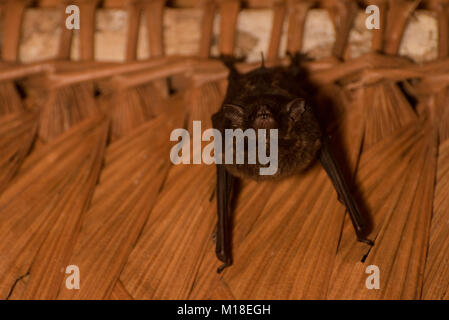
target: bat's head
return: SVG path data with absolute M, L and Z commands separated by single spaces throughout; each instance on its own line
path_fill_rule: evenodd
M 306 110 L 306 103 L 305 99 L 297 98 L 288 98 L 280 96 L 266 96 L 257 98 L 238 104 L 228 103 L 223 105 L 223 113 L 228 123 L 230 128 L 246 130 L 250 128 L 258 130 L 259 129 L 279 129 L 279 135 L 286 134 L 296 126 L 300 124 L 303 115 Z
M 259 155 L 260 147 L 265 145 L 267 153 L 273 158 L 269 165 L 276 162 L 278 169 L 271 178 L 282 177 L 302 170 L 311 164 L 315 158 L 320 146 L 321 132 L 319 123 L 315 117 L 312 106 L 313 102 L 310 97 L 301 75 L 297 76 L 280 68 L 259 68 L 248 73 L 230 78 L 224 103 L 221 109 L 212 119 L 217 129 L 222 130 L 226 135 L 226 129 L 234 129 L 232 133 L 236 138 L 231 140 L 234 148 L 239 146 L 236 135 L 239 129 L 243 131 L 248 150 L 244 149 L 244 157 L 240 157 L 246 160 L 246 152 L 250 160 L 249 147 L 256 147 Z M 233 175 L 241 177 L 254 177 L 261 180 L 259 169 L 267 166 L 258 157 L 255 164 L 244 164 L 226 165 L 226 169 Z M 235 148 L 232 155 L 240 155 Z M 251 129 L 258 132 L 254 135 Z M 255 137 L 256 141 L 251 138 Z

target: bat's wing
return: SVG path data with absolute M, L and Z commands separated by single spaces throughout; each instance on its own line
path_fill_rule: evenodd
M 232 264 L 232 227 L 231 204 L 231 198 L 233 182 L 234 178 L 226 171 L 223 165 L 217 163 L 217 211 L 218 217 L 216 239 L 216 254 L 219 260 L 221 260 L 224 264 L 218 268 L 217 272 L 219 273 Z
M 365 230 L 367 226 L 365 219 L 361 213 L 357 204 L 351 192 L 334 155 L 327 137 L 322 138 L 322 145 L 320 155 L 320 161 L 323 167 L 330 178 L 337 192 L 339 200 L 345 205 L 350 217 L 359 241 L 373 245 L 372 241 L 368 240 L 364 237 Z
M 218 268 L 217 272 L 219 273 L 232 264 L 232 226 L 231 203 L 231 198 L 234 179 L 226 170 L 223 164 L 216 164 L 217 172 L 217 186 L 216 190 L 217 206 L 217 215 L 218 217 L 216 233 L 216 257 L 224 263 L 224 264 Z M 218 112 L 212 116 L 212 122 L 214 127 L 222 132 L 224 131 L 223 126 L 223 116 L 221 112 Z M 222 134 L 222 146 L 224 146 L 224 137 Z M 218 155 L 223 158 L 223 154 Z

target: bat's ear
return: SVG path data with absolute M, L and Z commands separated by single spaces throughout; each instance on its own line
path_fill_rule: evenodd
M 286 106 L 286 111 L 290 118 L 294 121 L 298 121 L 301 117 L 305 110 L 305 100 L 301 98 L 296 98 L 288 103 Z
M 233 104 L 224 104 L 223 107 L 223 113 L 225 117 L 225 118 L 229 119 L 232 123 L 236 124 L 240 124 L 243 122 L 244 116 L 244 112 L 243 107 Z

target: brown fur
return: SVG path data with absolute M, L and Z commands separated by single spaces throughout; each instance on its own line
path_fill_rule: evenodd
M 260 163 L 252 164 L 247 164 L 248 158 L 245 148 L 245 164 L 226 164 L 225 168 L 231 175 L 243 178 L 249 178 L 259 180 L 280 178 L 300 172 L 309 166 L 314 160 L 321 145 L 320 140 L 322 135 L 319 124 L 315 116 L 309 99 L 303 89 L 301 76 L 296 75 L 288 69 L 280 68 L 268 68 L 262 67 L 246 74 L 231 73 L 230 82 L 222 108 L 212 117 L 215 128 L 221 131 L 223 138 L 225 129 L 240 129 L 244 131 L 249 128 L 258 129 L 278 129 L 278 170 L 274 176 L 263 176 L 259 174 Z M 289 111 L 288 107 L 289 103 L 295 100 L 304 100 L 303 109 L 299 110 L 299 105 Z M 267 144 L 267 154 L 270 148 Z

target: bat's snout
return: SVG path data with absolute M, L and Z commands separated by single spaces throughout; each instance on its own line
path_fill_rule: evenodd
M 262 105 L 257 112 L 253 125 L 254 129 L 265 129 L 269 130 L 270 129 L 274 129 L 277 127 L 277 123 L 268 107 L 266 105 Z

